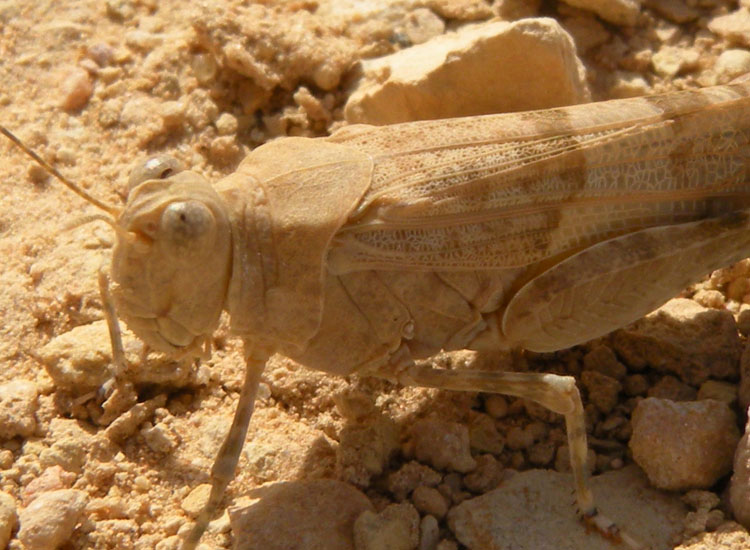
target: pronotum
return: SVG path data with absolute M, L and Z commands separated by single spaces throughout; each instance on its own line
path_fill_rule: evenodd
M 347 126 L 327 138 L 282 138 L 256 148 L 233 173 L 215 184 L 163 157 L 148 161 L 131 175 L 127 204 L 121 210 L 90 197 L 27 149 L 4 127 L 1 131 L 92 204 L 104 210 L 117 235 L 110 272 L 114 308 L 109 307 L 115 361 L 123 359 L 114 312 L 150 347 L 170 354 L 200 355 L 225 310 L 230 314 L 232 332 L 243 341 L 247 363 L 245 380 L 231 429 L 213 465 L 211 496 L 182 549 L 195 548 L 209 520 L 218 512 L 224 491 L 234 475 L 264 364 L 270 355 L 278 352 L 312 368 L 340 376 L 358 372 L 420 386 L 509 394 L 532 400 L 565 416 L 578 507 L 585 520 L 607 536 L 623 536 L 630 546 L 638 545 L 598 512 L 587 481 L 585 428 L 580 397 L 573 377 L 550 374 L 450 370 L 416 365 L 413 360 L 451 349 L 521 349 L 544 352 L 563 349 L 605 334 L 640 318 L 704 274 L 750 255 L 750 83 L 742 82 L 705 89 L 531 112 L 408 123 L 382 127 Z

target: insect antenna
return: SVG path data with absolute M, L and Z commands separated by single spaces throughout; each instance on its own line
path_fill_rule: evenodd
M 55 177 L 65 185 L 72 191 L 80 196 L 86 201 L 116 217 L 120 214 L 121 209 L 115 206 L 107 204 L 91 195 L 86 191 L 65 177 L 55 168 L 43 159 L 35 152 L 28 147 L 18 138 L 4 126 L 0 125 L 0 132 L 4 135 L 48 172 Z

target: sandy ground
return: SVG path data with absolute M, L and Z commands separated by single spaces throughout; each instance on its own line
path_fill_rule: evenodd
M 0 121 L 69 177 L 101 199 L 119 205 L 125 201 L 128 173 L 136 160 L 167 151 L 213 180 L 230 173 L 246 152 L 278 134 L 321 136 L 341 121 L 350 61 L 393 52 L 406 44 L 393 36 L 399 19 L 358 17 L 357 2 L 340 3 L 340 16 L 313 17 L 314 12 L 336 14 L 335 2 L 262 1 L 259 10 L 277 13 L 275 37 L 253 47 L 279 46 L 288 49 L 266 90 L 229 68 L 217 67 L 206 47 L 205 24 L 234 2 L 218 2 L 211 9 L 187 8 L 175 0 L 73 0 L 29 2 L 0 0 Z M 0 288 L 0 384 L 21 380 L 32 381 L 39 393 L 29 433 L 0 441 L 0 489 L 15 498 L 19 509 L 41 489 L 30 484 L 52 466 L 63 464 L 64 473 L 47 473 L 51 488 L 72 487 L 88 496 L 85 512 L 64 548 L 172 548 L 191 511 L 185 502 L 192 488 L 207 481 L 209 469 L 233 411 L 243 371 L 242 351 L 223 329 L 216 335 L 214 356 L 200 365 L 176 365 L 158 358 L 143 360 L 133 337 L 125 338 L 139 401 L 153 404 L 152 410 L 113 441 L 102 436 L 107 419 L 94 392 L 108 374 L 107 341 L 101 321 L 88 333 L 73 333 L 85 350 L 69 353 L 93 373 L 62 388 L 44 368 L 44 344 L 103 318 L 96 271 L 110 258 L 113 234 L 100 222 L 69 228 L 76 220 L 95 211 L 7 144 L 1 144 L 0 247 L 3 265 Z M 515 427 L 543 423 L 541 442 L 556 449 L 564 442 L 561 422 L 512 399 L 499 401 L 476 395 L 398 388 L 381 381 L 330 378 L 277 358 L 266 372 L 251 432 L 254 448 L 243 455 L 228 501 L 267 481 L 337 478 L 359 485 L 378 510 L 398 500 L 386 482 L 413 454 L 409 437 L 412 423 L 426 415 L 471 426 L 479 414 L 504 438 Z M 644 7 L 635 28 L 600 21 L 590 13 L 547 1 L 536 12 L 565 21 L 574 16 L 601 29 L 601 41 L 581 53 L 595 100 L 623 93 L 622 71 L 642 76 L 646 92 L 710 85 L 718 79 L 712 68 L 719 54 L 734 45 L 704 28 L 709 17 L 737 9 L 734 2 L 697 2 L 698 19 L 677 22 L 662 11 Z M 396 442 L 381 473 L 356 462 L 357 444 L 343 442 L 343 431 L 357 426 L 357 406 L 369 411 L 374 405 L 379 412 L 379 437 Z M 452 27 L 493 16 L 488 3 L 464 1 L 465 10 L 450 11 L 448 2 L 397 3 L 402 13 L 427 5 Z M 323 48 L 299 28 L 318 28 L 332 65 L 326 75 L 313 74 L 293 55 L 295 40 Z M 646 52 L 666 44 L 679 45 L 695 53 L 676 75 L 657 74 Z M 593 345 L 536 360 L 532 368 L 580 371 L 581 360 Z M 492 454 L 501 467 L 532 468 L 528 451 L 486 445 L 478 454 Z M 600 472 L 632 462 L 620 435 L 596 467 Z M 231 532 L 217 528 L 204 539 L 207 548 L 229 548 L 233 544 Z M 446 522 L 439 521 L 441 548 L 460 548 Z M 317 117 L 301 106 L 309 91 L 321 103 L 325 115 Z M 455 364 L 480 361 L 471 355 L 440 359 Z M 9 548 L 23 548 L 15 537 Z M 545 467 L 555 466 L 553 452 Z

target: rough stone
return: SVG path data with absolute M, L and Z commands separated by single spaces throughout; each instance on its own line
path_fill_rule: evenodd
M 45 469 L 40 476 L 34 479 L 27 485 L 23 489 L 21 495 L 22 505 L 26 506 L 35 499 L 38 495 L 55 490 L 70 488 L 75 480 L 75 474 L 66 471 L 58 465 L 54 465 Z
M 408 503 L 388 505 L 383 511 L 378 514 L 368 511 L 363 512 L 357 519 L 354 526 L 355 550 L 415 550 L 419 542 L 419 533 L 420 517 L 414 506 Z
M 721 15 L 713 18 L 708 25 L 709 30 L 735 43 L 745 46 L 750 46 L 750 11 L 744 7 L 727 15 Z
M 417 460 L 427 463 L 439 470 L 452 470 L 463 473 L 473 470 L 476 466 L 476 461 L 471 457 L 469 434 L 468 429 L 465 425 L 436 419 L 424 419 L 416 422 L 412 430 L 412 436 L 414 443 L 414 450 Z
M 415 461 L 412 461 L 405 464 L 398 470 L 389 475 L 387 481 L 387 487 L 389 491 L 398 501 L 404 500 L 413 490 L 419 486 L 436 487 L 440 482 L 443 476 L 431 468 Z
M 719 83 L 726 83 L 737 77 L 750 72 L 750 52 L 743 49 L 729 49 L 720 54 L 715 64 L 714 68 L 718 76 Z M 733 289 L 728 290 L 729 297 L 740 298 L 748 294 L 748 278 L 739 278 Z M 736 291 L 737 287 L 742 287 L 742 294 Z
M 400 30 L 412 45 L 421 44 L 445 32 L 445 22 L 436 14 L 432 10 L 425 8 L 418 8 L 408 14 L 403 26 Z
M 686 4 L 684 0 L 646 0 L 645 4 L 650 8 L 671 21 L 677 23 L 686 23 L 696 19 L 700 16 L 700 12 L 694 8 Z
M 732 459 L 739 437 L 734 414 L 725 403 L 714 400 L 687 402 L 674 402 L 664 399 L 648 398 L 639 402 L 632 416 L 633 433 L 629 443 L 635 461 L 644 470 L 655 487 L 672 490 L 679 490 L 710 487 L 721 477 L 731 471 Z
M 469 548 L 512 548 L 516 550 L 536 550 L 542 548 L 554 548 L 558 550 L 612 550 L 610 541 L 585 529 L 581 524 L 571 503 L 572 476 L 544 470 L 531 470 L 517 474 L 504 482 L 498 489 L 464 502 L 451 510 L 448 515 L 448 524 L 458 540 Z M 632 466 L 591 478 L 592 489 L 596 495 L 598 509 L 641 543 L 654 550 L 672 550 L 671 538 L 681 533 L 685 507 L 677 496 L 667 494 L 649 487 L 647 479 L 638 468 Z
M 6 548 L 11 537 L 11 533 L 15 528 L 18 520 L 17 516 L 15 500 L 11 496 L 4 492 L 0 492 L 0 548 Z
M 208 501 L 211 489 L 211 484 L 205 484 L 197 485 L 182 501 L 181 504 L 182 509 L 192 518 L 196 518 L 205 505 Z
M 563 20 L 563 25 L 566 31 L 570 33 L 574 40 L 579 54 L 586 52 L 604 43 L 610 38 L 610 34 L 604 26 L 593 17 L 571 17 Z
M 696 50 L 671 46 L 665 46 L 653 55 L 652 61 L 655 71 L 659 74 L 663 76 L 673 77 L 685 71 L 695 68 L 699 60 L 700 56 Z
M 373 507 L 366 496 L 349 484 L 333 480 L 313 480 L 298 482 L 286 482 L 267 484 L 251 491 L 249 496 L 255 500 L 248 503 L 239 503 L 229 509 L 229 514 L 233 536 L 236 543 L 233 550 L 282 550 L 310 548 L 324 548 L 328 550 L 354 550 L 353 529 L 355 520 L 365 511 L 372 511 Z
M 740 381 L 738 391 L 738 401 L 741 409 L 746 411 L 750 403 L 750 340 L 746 342 L 746 343 L 741 356 L 740 367 Z
M 677 298 L 627 328 L 614 333 L 611 340 L 618 357 L 631 368 L 640 369 L 649 366 L 661 372 L 673 373 L 685 382 L 698 386 L 710 377 L 719 379 L 732 378 L 737 376 L 742 347 L 734 318 L 729 311 L 704 308 L 692 300 Z
M 39 356 L 45 368 L 57 387 L 80 395 L 100 388 L 112 375 L 111 369 L 112 363 L 111 344 L 106 321 L 100 320 L 89 324 L 79 326 L 54 338 L 40 349 Z M 161 357 L 148 357 L 148 368 L 141 368 L 144 364 L 143 344 L 129 331 L 124 331 L 122 336 L 128 365 L 127 375 L 134 383 L 151 384 L 167 384 L 178 387 L 186 386 L 191 380 L 193 369 L 189 362 L 180 362 Z
M 346 104 L 345 115 L 347 121 L 381 124 L 544 108 L 583 102 L 591 99 L 585 81 L 585 70 L 575 54 L 575 47 L 571 38 L 553 19 L 540 18 L 522 20 L 514 23 L 494 22 L 450 33 L 391 55 L 364 63 L 364 76 Z
M 399 448 L 399 435 L 397 427 L 393 420 L 381 415 L 377 415 L 372 421 L 360 424 L 346 425 L 341 431 L 339 437 L 339 444 L 336 455 L 336 468 L 339 479 L 352 483 L 360 487 L 366 487 L 369 483 L 371 478 L 381 474 L 392 456 Z
M 61 81 L 60 90 L 60 106 L 67 111 L 76 111 L 83 108 L 88 102 L 93 92 L 93 83 L 89 74 L 86 70 L 80 67 L 73 67 L 67 73 Z
M 593 403 L 601 413 L 607 414 L 613 410 L 618 401 L 618 397 L 622 386 L 616 379 L 596 371 L 584 371 L 581 375 L 581 382 L 588 392 L 589 401 Z
M 471 448 L 474 452 L 487 452 L 500 455 L 504 448 L 504 438 L 498 431 L 494 419 L 488 415 L 480 413 L 476 413 L 470 420 L 469 429 L 470 444 Z
M 253 475 L 262 482 L 267 482 L 294 479 L 316 479 L 335 476 L 337 452 L 321 431 L 304 423 L 298 423 L 292 438 L 285 425 L 291 420 L 284 415 L 274 414 L 266 415 L 264 411 L 257 411 L 253 419 L 266 428 L 250 435 L 253 444 L 244 446 L 242 453 L 247 460 Z
M 338 85 L 343 74 L 352 64 L 355 58 L 356 48 L 354 42 L 323 23 L 321 19 L 304 10 L 278 12 L 270 7 L 259 5 L 242 6 L 235 10 L 226 10 L 220 5 L 206 5 L 194 16 L 193 25 L 198 43 L 208 51 L 217 52 L 220 65 L 252 80 L 254 84 L 265 90 L 271 90 L 278 86 L 292 90 L 301 79 L 308 80 L 323 90 L 331 90 Z M 261 43 L 264 47 L 252 47 Z
M 492 454 L 482 454 L 477 457 L 477 468 L 468 474 L 464 476 L 463 481 L 467 489 L 476 493 L 485 492 L 495 487 L 500 483 L 502 476 L 502 467 Z
M 110 378 L 111 350 L 106 322 L 101 321 L 77 327 L 53 339 L 41 348 L 40 355 L 45 368 L 57 387 L 66 390 L 77 390 L 82 393 L 99 387 Z
M 659 381 L 649 388 L 646 396 L 664 399 L 668 399 L 672 401 L 693 401 L 697 399 L 697 393 L 696 389 L 689 385 L 682 382 L 673 376 L 667 375 L 662 377 Z
M 736 520 L 746 527 L 750 528 L 750 417 L 745 426 L 745 431 L 736 449 L 733 466 L 733 474 L 731 479 L 729 496 L 732 512 Z
M 679 546 L 677 550 L 709 550 L 726 549 L 743 550 L 750 547 L 750 533 L 740 525 L 734 522 L 726 522 L 719 527 L 715 532 L 705 533 L 691 539 Z
M 428 514 L 440 519 L 447 513 L 448 505 L 444 496 L 436 489 L 432 487 L 420 486 L 415 489 L 412 495 L 412 502 L 417 509 L 424 514 Z
M 624 25 L 631 26 L 635 24 L 640 11 L 640 0 L 565 0 L 566 3 L 572 6 L 594 12 L 604 20 L 617 25 Z
M 586 354 L 583 358 L 584 369 L 589 370 L 596 371 L 604 375 L 606 375 L 619 381 L 623 380 L 627 373 L 627 368 L 618 359 L 610 347 L 602 345 L 596 347 Z
M 436 550 L 440 537 L 440 531 L 437 519 L 430 515 L 425 515 L 420 522 L 420 533 L 419 550 Z
M 38 405 L 37 401 L 38 391 L 36 384 L 30 381 L 16 380 L 0 385 L 0 440 L 13 438 L 17 436 L 27 437 L 33 434 L 37 424 L 35 415 Z
M 706 380 L 699 389 L 697 396 L 698 400 L 711 399 L 721 401 L 732 407 L 737 402 L 738 390 L 737 385 L 732 383 L 713 380 Z
M 18 533 L 18 539 L 23 543 L 26 550 L 55 550 L 68 540 L 79 521 L 86 505 L 88 497 L 85 492 L 73 489 L 62 489 L 41 494 L 26 508 L 22 509 L 19 514 L 20 529 Z

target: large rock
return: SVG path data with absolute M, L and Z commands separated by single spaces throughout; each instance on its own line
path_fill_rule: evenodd
M 730 484 L 730 502 L 735 519 L 746 527 L 750 527 L 750 420 L 749 418 L 745 428 L 745 432 L 737 446 L 734 458 L 734 472 Z
M 660 489 L 677 490 L 711 487 L 718 479 L 731 471 L 733 457 L 739 438 L 735 415 L 726 403 L 710 399 L 688 402 L 674 402 L 666 399 L 648 398 L 639 402 L 632 416 L 632 436 L 629 443 L 634 459 L 647 474 L 652 484 Z
M 88 498 L 85 492 L 73 489 L 62 489 L 44 493 L 37 497 L 28 507 L 21 510 L 19 514 L 20 529 L 17 538 L 23 543 L 25 550 L 54 550 L 69 540 L 76 526 L 82 517 Z
M 0 492 L 0 548 L 6 548 L 10 539 L 12 530 L 15 528 L 17 521 L 17 516 L 15 500 L 11 496 L 4 492 Z
M 710 378 L 734 378 L 738 375 L 742 345 L 733 315 L 727 310 L 708 309 L 691 300 L 680 298 L 671 300 L 654 312 L 625 329 L 615 332 L 612 337 L 612 344 L 619 358 L 633 369 L 641 369 L 647 366 L 662 372 L 673 373 L 686 383 L 698 386 Z
M 315 480 L 311 481 L 273 483 L 255 489 L 249 494 L 256 500 L 248 504 L 234 506 L 228 510 L 235 544 L 232 550 L 303 550 L 315 548 L 330 550 L 353 550 L 354 523 L 361 513 L 374 510 L 366 496 L 349 484 L 333 480 Z
M 100 320 L 89 324 L 79 326 L 54 338 L 39 350 L 39 356 L 47 372 L 53 380 L 57 388 L 81 394 L 96 390 L 112 377 L 112 346 L 106 321 Z M 143 345 L 130 331 L 124 330 L 122 336 L 124 349 L 128 366 L 126 376 L 135 383 L 152 384 L 166 384 L 173 386 L 182 387 L 193 381 L 192 374 L 195 369 L 186 360 L 181 362 L 158 356 L 148 358 L 147 365 L 144 360 Z
M 708 23 L 708 29 L 712 32 L 732 42 L 745 46 L 750 46 L 750 11 L 745 7 L 728 14 L 715 17 Z
M 579 520 L 572 502 L 573 479 L 571 475 L 542 470 L 530 470 L 514 476 L 497 489 L 479 497 L 464 502 L 448 513 L 449 526 L 459 541 L 471 550 L 500 549 L 529 550 L 547 549 L 566 550 L 613 550 L 612 542 L 597 534 L 586 529 Z M 627 533 L 652 550 L 672 549 L 671 538 L 681 532 L 686 509 L 678 497 L 650 488 L 645 477 L 637 467 L 633 466 L 592 478 L 591 483 L 599 510 L 615 522 Z
M 551 18 L 523 19 L 514 23 L 496 22 L 467 27 L 457 32 L 439 36 L 420 45 L 405 49 L 391 55 L 364 63 L 364 76 L 346 104 L 345 117 L 349 123 L 360 122 L 379 125 L 427 119 L 434 119 L 546 108 L 590 101 L 585 79 L 585 70 L 576 53 L 572 38 Z

